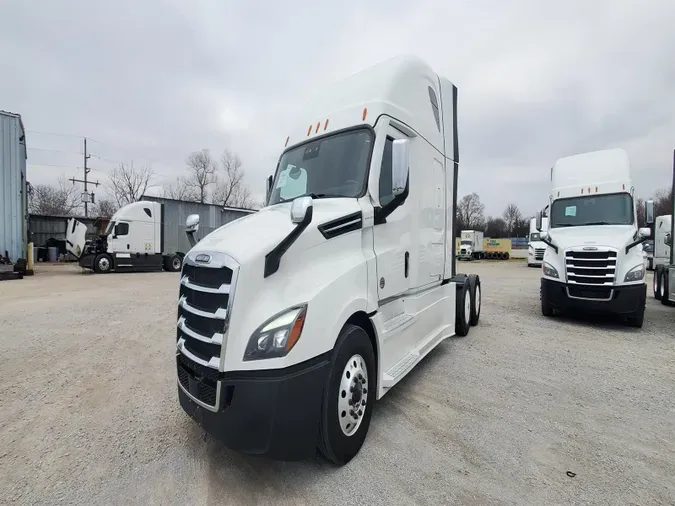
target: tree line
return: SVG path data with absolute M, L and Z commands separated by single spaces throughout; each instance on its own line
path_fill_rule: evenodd
M 473 192 L 462 197 L 457 204 L 457 214 L 455 222 L 455 236 L 459 237 L 461 230 L 470 230 L 483 231 L 486 237 L 495 238 L 526 237 L 529 233 L 529 224 L 532 217 L 523 215 L 515 203 L 508 204 L 501 216 L 491 216 L 485 217 L 485 207 L 477 193 Z
M 97 194 L 97 201 L 90 205 L 90 216 L 110 217 L 122 206 L 138 201 L 149 189 L 161 187 L 160 196 L 178 200 L 252 209 L 260 207 L 260 203 L 256 202 L 252 196 L 251 188 L 244 181 L 245 174 L 240 157 L 226 148 L 217 161 L 207 148 L 192 153 L 187 157 L 184 175 L 178 177 L 172 183 L 161 185 L 157 183 L 157 175 L 151 165 L 138 165 L 133 162 L 119 164 L 108 173 L 107 180 L 103 185 L 103 194 Z M 32 214 L 66 216 L 76 216 L 82 214 L 83 205 L 81 201 L 82 187 L 68 182 L 65 177 L 60 177 L 55 185 L 46 184 L 30 185 L 28 190 L 29 210 Z

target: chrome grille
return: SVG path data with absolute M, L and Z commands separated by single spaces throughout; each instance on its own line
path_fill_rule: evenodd
M 543 260 L 546 248 L 536 248 L 535 250 L 535 254 L 534 256 L 535 260 L 539 260 L 539 261 Z
M 205 256 L 211 260 L 202 265 L 194 261 L 198 253 L 188 254 L 185 258 L 181 274 L 177 318 L 178 383 L 193 400 L 210 409 L 217 410 L 219 402 L 216 392 L 219 382 L 214 379 L 213 375 L 198 374 L 188 382 L 188 377 L 185 366 L 185 360 L 181 361 L 181 357 L 205 370 L 211 370 L 217 379 L 221 364 L 227 339 L 229 320 L 239 267 L 235 261 L 227 255 L 215 253 L 204 255 L 200 253 L 201 258 Z
M 610 250 L 596 250 L 592 251 L 588 250 L 574 249 L 565 252 L 565 263 L 568 283 L 574 284 L 593 285 L 613 285 L 615 280 L 617 256 L 617 252 Z

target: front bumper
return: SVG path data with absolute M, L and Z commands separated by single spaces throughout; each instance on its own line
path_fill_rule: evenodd
M 573 284 L 568 284 L 548 279 L 541 278 L 541 297 L 545 299 L 550 306 L 561 311 L 574 310 L 590 313 L 602 313 L 628 315 L 633 313 L 645 305 L 647 288 L 645 283 L 633 285 L 606 287 L 608 286 L 593 286 Z
M 302 460 L 315 456 L 324 388 L 330 366 L 330 352 L 285 369 L 220 373 L 209 371 L 180 354 L 177 355 L 179 401 L 184 411 L 208 433 L 235 451 L 247 454 L 263 455 L 278 460 Z M 215 412 L 197 403 L 185 390 L 198 394 L 201 382 L 215 380 L 211 385 L 220 384 L 220 388 L 211 390 L 217 408 Z M 215 391 L 220 398 L 215 399 Z M 212 377 L 206 378 L 204 373 Z

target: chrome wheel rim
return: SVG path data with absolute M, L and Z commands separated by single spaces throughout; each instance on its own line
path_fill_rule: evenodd
M 369 382 L 368 381 L 368 373 L 365 361 L 361 355 L 355 354 L 348 361 L 342 373 L 338 395 L 338 418 L 341 429 L 344 435 L 351 436 L 358 430 L 364 417 L 367 406 Z
M 469 292 L 467 292 L 465 299 L 464 307 L 465 313 L 465 321 L 469 323 L 471 312 L 471 297 Z
M 100 270 L 105 271 L 107 271 L 108 270 L 110 266 L 110 262 L 108 258 L 106 257 L 101 257 L 103 258 L 99 259 L 99 266 Z
M 180 258 L 174 258 L 173 261 L 173 268 L 176 270 L 180 269 L 181 265 L 181 261 Z

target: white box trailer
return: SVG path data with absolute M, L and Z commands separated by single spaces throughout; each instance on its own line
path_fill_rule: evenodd
M 289 133 L 274 175 L 269 177 L 267 203 L 261 210 L 218 229 L 199 241 L 185 256 L 180 282 L 176 337 L 177 390 L 181 408 L 205 430 L 234 450 L 286 460 L 312 458 L 318 450 L 329 460 L 342 466 L 357 454 L 366 437 L 375 400 L 383 397 L 444 339 L 454 335 L 465 335 L 480 316 L 481 286 L 479 276 L 456 274 L 454 229 L 459 162 L 457 131 L 457 88 L 417 57 L 397 57 L 365 70 L 326 90 L 315 104 L 298 112 L 298 125 Z
M 484 233 L 482 231 L 466 230 L 462 230 L 460 234 L 460 247 L 457 257 L 462 260 L 467 260 L 482 259 L 484 255 L 483 246 Z

